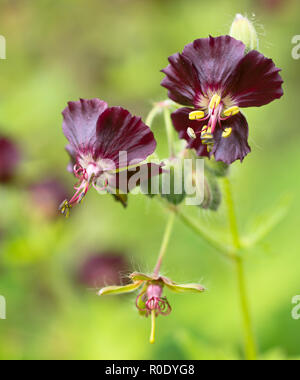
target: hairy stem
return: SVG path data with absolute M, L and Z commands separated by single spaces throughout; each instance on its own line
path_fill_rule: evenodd
M 154 275 L 158 276 L 160 271 L 163 260 L 166 253 L 167 249 L 170 239 L 174 224 L 175 218 L 175 214 L 170 214 L 168 222 L 165 230 L 163 239 L 159 255 L 157 263 L 154 271 Z
M 243 318 L 244 333 L 245 345 L 245 350 L 246 356 L 248 360 L 257 360 L 256 345 L 254 335 L 254 331 L 251 318 L 249 305 L 247 291 L 245 275 L 243 258 L 238 254 L 241 249 L 241 245 L 239 233 L 238 229 L 238 225 L 236 216 L 230 182 L 228 178 L 224 179 L 225 198 L 227 204 L 229 221 L 233 242 L 233 246 L 235 251 L 233 256 L 236 264 L 236 268 L 241 309 Z
M 170 111 L 168 108 L 164 108 L 164 116 L 166 129 L 168 141 L 169 150 L 169 154 L 170 158 L 174 158 L 175 157 L 174 142 L 174 135 L 173 133 L 174 129 L 172 124 L 170 115 Z
M 151 130 L 153 122 L 155 118 L 159 113 L 160 112 L 160 108 L 158 106 L 154 106 L 147 116 L 146 119 L 145 123 Z

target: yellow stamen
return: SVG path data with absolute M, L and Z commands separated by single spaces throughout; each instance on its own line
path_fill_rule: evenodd
M 199 120 L 204 118 L 205 114 L 203 111 L 194 111 L 189 114 L 189 119 L 192 120 Z
M 196 139 L 197 137 L 194 130 L 192 128 L 188 128 L 187 131 L 188 136 L 193 139 Z
M 213 139 L 212 130 L 210 126 L 209 129 L 206 125 L 203 129 L 202 133 L 201 134 L 201 139 L 208 140 L 209 140 Z
M 224 111 L 224 115 L 227 117 L 229 117 L 237 115 L 240 111 L 239 107 L 235 106 L 234 106 L 230 108 L 229 108 Z
M 212 98 L 209 105 L 209 108 L 212 110 L 218 106 L 219 106 L 219 105 L 221 101 L 221 97 L 219 95 L 215 94 Z
M 70 209 L 71 207 L 68 201 L 66 200 L 64 201 L 63 201 L 59 208 L 59 209 L 63 215 L 67 218 L 69 218 L 70 214 Z
M 223 139 L 224 138 L 227 138 L 231 136 L 232 132 L 232 128 L 226 128 L 222 134 Z
M 156 323 L 156 311 L 154 310 L 152 310 L 151 315 L 151 320 L 152 326 L 150 340 L 150 344 L 154 344 L 155 343 L 155 339 Z

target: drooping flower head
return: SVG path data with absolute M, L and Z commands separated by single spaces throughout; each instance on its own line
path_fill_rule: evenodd
M 5 137 L 0 137 L 0 183 L 6 183 L 11 181 L 15 175 L 18 165 L 20 162 L 20 153 L 18 148 L 15 143 L 11 140 Z
M 153 153 L 156 147 L 156 142 L 150 128 L 145 125 L 140 118 L 133 116 L 126 110 L 120 107 L 108 107 L 107 103 L 99 99 L 86 100 L 82 99 L 78 101 L 69 103 L 67 108 L 63 112 L 63 131 L 70 144 L 66 148 L 71 157 L 71 163 L 68 169 L 73 172 L 79 181 L 75 194 L 71 200 L 63 202 L 60 209 L 64 214 L 68 214 L 70 208 L 82 201 L 92 185 L 99 191 L 106 190 L 110 192 L 122 187 L 116 173 L 124 171 L 130 166 L 136 166 L 144 161 L 147 157 Z
M 141 273 L 134 272 L 130 277 L 133 283 L 123 286 L 111 286 L 104 288 L 99 291 L 99 296 L 110 295 L 115 295 L 134 292 L 139 289 L 141 289 L 136 299 L 136 307 L 141 315 L 147 317 L 151 316 L 152 326 L 150 339 L 150 343 L 155 343 L 155 335 L 156 319 L 159 315 L 166 316 L 171 313 L 172 309 L 166 297 L 162 295 L 165 287 L 176 293 L 201 293 L 205 291 L 204 287 L 198 284 L 178 284 L 174 282 L 169 278 L 157 275 L 148 275 Z
M 239 109 L 246 107 L 260 107 L 280 98 L 283 94 L 280 72 L 271 59 L 254 50 L 245 55 L 245 44 L 229 36 L 222 36 L 217 38 L 199 39 L 186 46 L 182 54 L 178 53 L 169 58 L 170 65 L 163 70 L 166 75 L 161 85 L 169 90 L 169 97 L 174 101 L 187 107 L 178 110 L 172 114 L 172 120 L 175 128 L 179 133 L 180 138 L 187 140 L 188 148 L 195 149 L 199 156 L 214 156 L 216 160 L 229 164 L 239 159 L 242 161 L 251 150 L 248 144 L 248 122 Z

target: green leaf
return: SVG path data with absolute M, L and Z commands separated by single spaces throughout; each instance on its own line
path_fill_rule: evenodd
M 290 208 L 293 197 L 291 195 L 287 195 L 282 198 L 272 209 L 267 211 L 255 218 L 252 222 L 247 235 L 242 238 L 242 243 L 244 247 L 250 247 L 254 246 L 266 237 L 275 227 L 279 225 L 281 221 L 285 218 Z
M 140 282 L 135 282 L 132 284 L 127 285 L 123 286 L 111 286 L 101 289 L 98 294 L 99 296 L 110 295 L 116 295 L 134 292 L 136 290 L 142 285 L 142 281 L 138 281 Z

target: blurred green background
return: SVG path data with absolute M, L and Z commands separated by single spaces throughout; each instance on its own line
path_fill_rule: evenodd
M 134 270 L 150 271 L 155 264 L 168 214 L 154 201 L 142 196 L 131 196 L 126 211 L 109 196 L 100 196 L 92 190 L 83 205 L 75 210 L 69 220 L 45 218 L 31 200 L 27 188 L 33 183 L 50 178 L 59 178 L 68 190 L 72 190 L 74 179 L 66 170 L 68 158 L 64 150 L 66 142 L 61 130 L 61 112 L 69 100 L 98 97 L 106 100 L 111 105 L 121 105 L 145 117 L 150 110 L 152 102 L 164 99 L 167 93 L 159 85 L 162 78 L 161 69 L 166 66 L 168 57 L 196 38 L 226 34 L 236 13 L 253 15 L 260 35 L 261 51 L 283 68 L 285 97 L 263 108 L 246 110 L 251 132 L 252 153 L 243 164 L 236 163 L 231 171 L 241 231 L 246 234 L 252 221 L 266 209 L 273 209 L 281 197 L 290 194 L 294 195 L 292 206 L 285 220 L 268 235 L 257 248 L 247 253 L 247 277 L 252 309 L 261 356 L 268 359 L 300 358 L 300 322 L 291 319 L 292 297 L 300 293 L 299 216 L 299 144 L 300 140 L 299 115 L 300 62 L 291 58 L 291 38 L 300 33 L 300 1 L 239 0 L 206 2 L 199 0 L 47 0 L 0 0 L 0 33 L 7 39 L 7 60 L 0 61 L 0 134 L 13 138 L 22 152 L 22 163 L 14 184 L 0 186 L 0 293 L 7 299 L 7 320 L 0 321 L 0 359 L 243 359 L 241 324 L 235 278 L 230 264 L 220 259 L 217 253 L 177 221 L 163 270 L 164 274 L 179 282 L 200 281 L 210 290 L 202 296 L 168 296 L 174 312 L 167 318 L 159 318 L 157 342 L 153 347 L 148 344 L 150 321 L 139 317 L 134 306 L 134 296 L 104 299 L 96 297 L 94 292 L 79 285 L 74 274 L 88 253 L 115 250 L 123 252 Z M 225 236 L 228 230 L 223 206 L 219 214 L 186 209 L 213 231 L 221 228 Z M 166 141 L 162 120 L 158 119 L 153 127 L 162 157 L 167 154 Z

